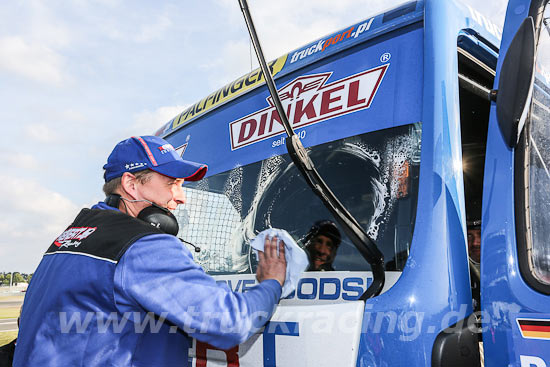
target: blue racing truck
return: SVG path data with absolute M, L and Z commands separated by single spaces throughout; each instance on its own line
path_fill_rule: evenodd
M 225 352 L 195 340 L 189 357 L 192 366 L 481 366 L 550 367 L 550 203 L 550 7 L 547 0 L 510 0 L 502 31 L 472 7 L 453 0 L 417 0 L 349 26 L 267 63 L 279 95 L 269 94 L 265 73 L 258 69 L 213 92 L 172 119 L 155 133 L 169 141 L 186 159 L 209 164 L 207 178 L 184 186 L 188 203 L 175 212 L 180 225 L 179 236 L 201 249 L 194 256 L 208 273 L 237 292 L 245 292 L 255 284 L 256 259 L 249 243 L 260 231 L 270 227 L 286 229 L 311 259 L 294 292 L 280 302 L 270 323 L 250 340 Z M 329 188 L 319 189 L 306 175 L 313 169 Z M 300 160 L 290 146 L 301 143 L 305 149 Z M 470 229 L 480 232 L 481 254 L 473 233 L 468 244 Z M 329 195 L 336 197 L 340 206 L 330 206 Z M 285 116 L 293 136 L 290 143 Z

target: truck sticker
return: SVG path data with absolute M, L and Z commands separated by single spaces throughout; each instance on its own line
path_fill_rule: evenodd
M 332 45 L 335 45 L 340 42 L 346 40 L 351 37 L 353 39 L 357 38 L 361 34 L 369 30 L 373 22 L 374 18 L 371 18 L 357 27 L 357 29 L 353 26 L 343 32 L 336 34 L 325 39 L 318 40 L 314 43 L 307 46 L 293 53 L 290 59 L 290 63 L 294 63 L 298 60 L 301 60 L 318 52 L 323 52 Z
M 295 290 L 286 297 L 280 301 L 280 305 L 286 305 L 295 304 L 299 305 L 308 304 L 320 304 L 347 301 L 356 301 L 370 285 L 372 282 L 372 272 L 367 272 L 332 271 L 330 272 L 305 272 L 299 280 Z M 246 292 L 258 284 L 254 274 L 242 274 L 240 275 L 224 275 L 214 276 L 218 284 L 223 284 L 235 292 Z M 384 287 L 383 292 L 390 288 L 396 283 L 401 273 L 388 271 L 386 274 L 386 283 Z
M 523 367 L 545 367 L 550 366 L 550 314 L 534 313 L 519 313 L 512 316 L 516 321 L 512 328 L 513 346 L 509 351 L 511 354 L 511 360 L 515 360 L 515 365 Z
M 522 336 L 525 338 L 539 339 L 546 340 L 550 340 L 550 320 L 544 319 L 522 319 L 518 318 L 516 320 Z
M 300 76 L 278 90 L 290 123 L 296 128 L 320 122 L 339 116 L 369 108 L 389 66 L 390 63 L 326 84 L 333 72 Z M 268 107 L 248 115 L 240 119 L 229 123 L 231 144 L 232 151 L 280 134 L 284 132 L 280 117 L 275 108 L 271 97 L 267 97 Z

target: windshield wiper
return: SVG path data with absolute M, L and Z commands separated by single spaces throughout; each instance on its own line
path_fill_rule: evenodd
M 385 282 L 384 263 L 383 255 L 375 243 L 329 188 L 318 172 L 298 137 L 291 126 L 282 105 L 270 71 L 265 60 L 247 4 L 247 0 L 238 0 L 262 71 L 275 106 L 288 137 L 286 141 L 286 146 L 292 160 L 304 177 L 307 183 L 335 218 L 357 249 L 370 265 L 373 273 L 373 281 L 360 298 L 364 300 L 378 295 L 382 290 Z

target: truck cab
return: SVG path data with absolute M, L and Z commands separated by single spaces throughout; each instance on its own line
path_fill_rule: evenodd
M 308 255 L 311 263 L 291 294 L 281 300 L 270 322 L 247 342 L 225 352 L 194 339 L 189 362 L 194 366 L 470 366 L 550 366 L 550 248 L 544 240 L 550 228 L 550 151 L 548 146 L 550 115 L 550 34 L 548 1 L 510 0 L 503 31 L 476 10 L 457 1 L 417 0 L 365 19 L 279 57 L 268 64 L 287 117 L 325 182 L 383 253 L 383 288 L 373 298 L 362 297 L 378 276 L 333 215 L 309 187 L 284 146 L 287 137 L 261 71 L 255 70 L 211 93 L 170 120 L 155 133 L 169 141 L 184 158 L 210 165 L 206 179 L 184 185 L 188 202 L 174 213 L 181 227 L 178 236 L 200 248 L 194 259 L 224 287 L 243 293 L 255 284 L 256 258 L 249 242 L 266 228 L 284 228 Z M 480 252 L 468 244 L 468 230 L 479 229 Z

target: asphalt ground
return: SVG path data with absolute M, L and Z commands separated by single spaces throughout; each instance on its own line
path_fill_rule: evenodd
M 22 303 L 23 303 L 21 299 L 21 301 L 1 301 L 1 297 L 0 299 L 0 309 L 3 308 L 21 307 Z
M 19 313 L 18 309 L 19 310 L 23 302 L 23 295 L 14 295 L 12 294 L 8 295 L 0 295 L 0 332 L 14 331 L 18 331 L 17 321 L 17 317 L 13 317 Z
M 15 318 L 11 319 L 0 319 L 0 332 L 5 331 L 14 331 L 18 329 L 17 323 L 17 319 Z

